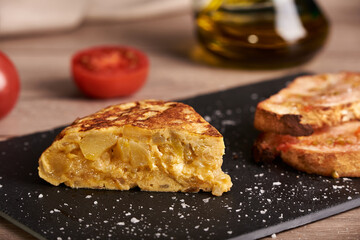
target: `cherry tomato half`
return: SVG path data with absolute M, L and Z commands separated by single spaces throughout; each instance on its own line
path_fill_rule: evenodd
M 8 57 L 0 51 L 0 118 L 2 118 L 10 112 L 13 108 L 18 98 L 19 93 L 20 89 L 20 83 L 19 79 L 18 74 L 15 67 Z
M 131 95 L 143 86 L 147 77 L 149 68 L 149 62 L 147 56 L 139 50 L 133 48 L 121 46 L 101 46 L 80 51 L 73 56 L 71 66 L 74 80 L 80 90 L 88 96 L 98 98 L 110 98 Z

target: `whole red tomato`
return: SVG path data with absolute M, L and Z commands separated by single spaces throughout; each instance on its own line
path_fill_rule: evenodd
M 2 118 L 10 112 L 15 105 L 18 98 L 20 87 L 20 83 L 18 75 L 15 67 L 8 57 L 0 51 L 0 118 Z
M 134 48 L 122 46 L 100 46 L 83 50 L 78 52 L 73 56 L 71 66 L 74 80 L 80 90 L 88 96 L 98 98 L 110 98 L 131 95 L 143 86 L 147 77 L 149 68 L 149 62 L 147 56 L 142 52 Z

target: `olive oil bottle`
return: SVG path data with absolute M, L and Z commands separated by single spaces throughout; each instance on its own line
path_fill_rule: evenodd
M 287 67 L 297 65 L 305 62 L 312 58 L 321 48 L 324 44 L 328 34 L 329 25 L 327 20 L 319 8 L 313 0 L 218 0 L 200 1 L 195 3 L 196 31 L 198 40 L 203 47 L 215 55 L 224 63 L 230 63 L 247 68 L 276 68 Z

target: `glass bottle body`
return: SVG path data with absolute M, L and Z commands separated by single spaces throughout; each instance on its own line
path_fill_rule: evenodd
M 301 64 L 312 58 L 323 45 L 328 34 L 328 24 L 327 20 L 313 0 L 212 0 L 206 4 L 197 8 L 196 13 L 196 30 L 198 39 L 202 46 L 225 61 L 237 62 L 240 66 L 254 68 L 261 68 L 284 67 Z

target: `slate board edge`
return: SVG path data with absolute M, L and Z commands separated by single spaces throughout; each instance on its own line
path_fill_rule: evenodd
M 360 202 L 357 198 L 353 200 L 334 206 L 330 206 L 330 207 L 314 213 L 278 224 L 267 228 L 254 231 L 231 239 L 249 239 L 260 238 L 269 236 L 274 233 L 278 233 L 287 230 L 291 229 L 335 215 L 339 214 L 352 209 L 360 206 Z M 38 239 L 45 239 L 39 234 L 34 231 L 16 220 L 10 216 L 1 211 L 0 212 L 0 216 L 14 224 Z M 55 133 L 59 132 L 63 129 L 69 125 L 65 125 L 53 129 L 29 134 L 17 137 L 11 138 L 5 141 L 0 141 L 0 144 L 5 144 L 6 142 L 18 139 L 25 139 L 38 134 L 51 132 Z M 209 93 L 191 97 L 179 101 L 184 101 L 195 100 L 201 97 L 217 93 L 225 92 L 231 90 L 235 90 L 239 88 L 247 87 L 251 88 L 257 85 L 261 85 L 265 82 L 261 82 L 227 89 L 216 92 Z M 273 79 L 267 80 L 265 83 L 270 84 L 274 81 L 280 81 L 284 78 L 289 78 L 289 76 L 297 77 L 306 74 L 310 74 L 307 72 L 300 72 L 302 73 L 297 73 L 278 77 Z
M 257 239 L 271 236 L 273 234 L 277 234 L 287 230 L 293 229 L 311 223 L 322 220 L 326 218 L 340 214 L 360 206 L 360 202 L 357 198 L 353 200 L 327 208 L 317 212 L 288 221 L 284 222 L 280 224 L 263 229 L 258 230 L 236 237 L 230 239 L 233 240 L 238 240 Z
M 0 212 L 0 217 L 2 217 L 6 220 L 10 222 L 21 229 L 38 239 L 41 240 L 45 240 L 47 239 L 41 236 L 41 235 L 25 225 L 16 220 L 12 217 L 8 215 L 1 211 Z

